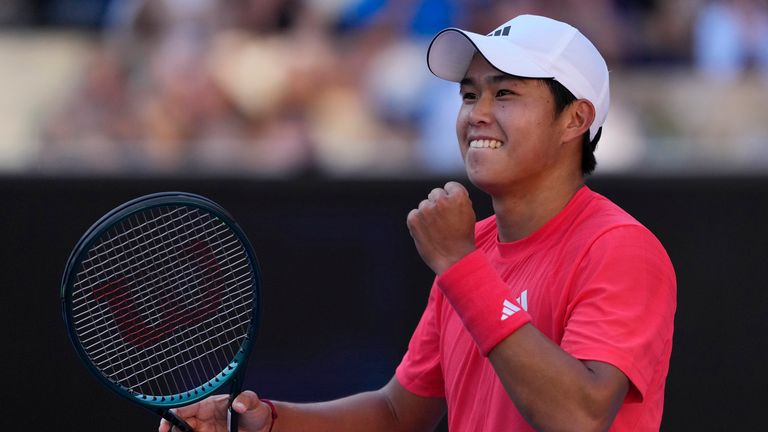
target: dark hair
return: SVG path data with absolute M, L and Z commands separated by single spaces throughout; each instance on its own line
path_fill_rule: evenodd
M 576 100 L 576 97 L 566 88 L 560 83 L 554 79 L 543 79 L 553 95 L 555 106 L 555 114 L 560 115 L 566 107 Z M 584 176 L 592 173 L 596 166 L 596 161 L 594 153 L 601 134 L 601 128 L 597 133 L 594 139 L 590 141 L 588 131 L 583 135 L 581 169 Z

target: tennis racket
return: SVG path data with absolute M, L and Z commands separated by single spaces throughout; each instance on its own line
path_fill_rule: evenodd
M 102 383 L 120 395 L 157 413 L 182 431 L 193 431 L 188 424 L 173 414 L 171 409 L 198 401 L 214 393 L 226 384 L 230 384 L 229 431 L 237 431 L 238 415 L 231 407 L 232 399 L 240 393 L 247 360 L 255 339 L 260 316 L 260 275 L 256 257 L 246 236 L 233 219 L 223 208 L 207 198 L 182 192 L 168 192 L 144 196 L 125 203 L 103 216 L 82 236 L 68 259 L 62 281 L 61 294 L 64 320 L 71 340 L 81 359 Z

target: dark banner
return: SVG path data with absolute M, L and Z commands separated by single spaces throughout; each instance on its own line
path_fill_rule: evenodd
M 3 291 L 1 303 L 3 388 L 1 425 L 3 430 L 46 429 L 89 431 L 156 431 L 157 417 L 102 387 L 79 360 L 65 333 L 59 297 L 60 280 L 67 257 L 81 234 L 104 213 L 123 202 L 148 193 L 175 190 L 203 194 L 227 208 L 251 239 L 263 272 L 263 312 L 261 330 L 247 371 L 246 386 L 269 398 L 299 401 L 318 401 L 378 388 L 390 379 L 424 307 L 433 275 L 418 257 L 405 225 L 406 214 L 442 180 L 334 181 L 266 181 L 251 179 L 34 179 L 1 178 Z M 761 395 L 768 386 L 765 370 L 768 299 L 764 279 L 768 249 L 768 178 L 635 178 L 595 177 L 588 185 L 625 208 L 659 237 L 670 254 L 678 275 L 678 306 L 671 368 L 668 380 L 663 430 L 757 430 L 760 424 Z M 492 214 L 489 200 L 474 188 L 471 193 L 479 218 Z

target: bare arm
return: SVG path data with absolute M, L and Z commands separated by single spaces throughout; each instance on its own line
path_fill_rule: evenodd
M 505 339 L 490 352 L 489 358 L 508 394 L 528 422 L 538 430 L 602 431 L 609 428 L 628 391 L 629 381 L 621 371 L 607 363 L 595 361 L 581 361 L 568 354 L 529 324 L 524 326 Z
M 331 431 L 340 432 L 349 431 L 416 432 L 433 430 L 446 411 L 444 398 L 426 398 L 415 395 L 403 388 L 396 379 L 392 378 L 381 390 L 362 393 L 334 401 L 308 404 L 296 404 L 284 402 L 274 402 L 278 416 L 273 427 L 268 405 L 259 399 L 255 393 L 248 391 L 241 393 L 234 401 L 233 408 L 240 413 L 240 430 L 246 432 L 268 432 L 272 425 L 272 432 L 320 432 Z M 227 428 L 227 395 L 211 397 L 195 404 L 176 410 L 177 415 L 185 420 L 198 432 L 225 432 Z M 164 420 L 160 424 L 159 432 L 166 432 L 170 431 L 170 424 Z
M 273 432 L 295 431 L 299 432 L 348 431 L 352 432 L 364 430 L 369 431 L 432 431 L 445 413 L 445 401 L 441 398 L 426 398 L 417 396 L 404 389 L 394 377 L 388 384 L 378 391 L 362 393 L 335 401 L 311 404 L 295 404 L 280 402 L 276 403 L 279 416 Z

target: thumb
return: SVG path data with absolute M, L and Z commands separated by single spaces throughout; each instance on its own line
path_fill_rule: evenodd
M 261 405 L 261 401 L 258 397 L 253 391 L 248 390 L 239 394 L 234 400 L 232 404 L 232 408 L 237 412 L 241 414 L 245 413 L 249 410 L 253 410 L 257 408 Z
M 243 392 L 236 397 L 232 404 L 232 409 L 240 414 L 239 425 L 241 431 L 253 431 L 255 432 L 265 430 L 272 424 L 272 413 L 270 408 L 267 404 L 262 402 L 254 392 L 248 390 Z

